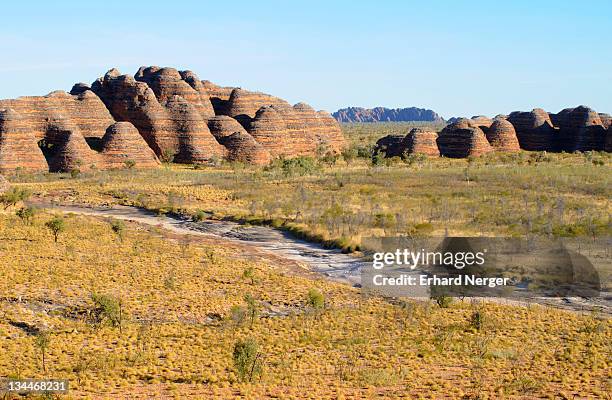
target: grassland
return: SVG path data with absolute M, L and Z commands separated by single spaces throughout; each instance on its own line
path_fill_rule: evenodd
M 385 160 L 374 166 L 369 159 L 358 158 L 324 162 L 308 159 L 280 162 L 263 169 L 255 169 L 236 164 L 213 167 L 171 166 L 152 171 L 129 170 L 81 174 L 73 178 L 69 175 L 23 176 L 11 178 L 15 185 L 27 188 L 39 197 L 65 202 L 135 205 L 165 212 L 170 211 L 241 220 L 254 224 L 265 223 L 291 230 L 297 234 L 349 250 L 359 248 L 362 237 L 382 235 L 503 235 L 520 236 L 528 233 L 570 236 L 610 235 L 610 225 L 610 155 L 605 153 L 584 154 L 549 154 L 524 152 L 512 155 L 496 154 L 471 160 L 431 159 Z
M 289 261 L 254 252 L 245 247 L 198 236 L 179 236 L 155 227 L 66 214 L 56 243 L 48 224 L 55 216 L 48 211 L 37 211 L 31 220 L 15 216 L 21 203 L 0 212 L 0 366 L 0 376 L 69 378 L 73 389 L 66 398 L 148 398 L 159 394 L 172 398 L 369 398 L 609 398 L 612 327 L 609 319 L 543 307 L 457 301 L 444 308 L 435 303 L 363 298 L 358 289 L 327 281 Z M 405 126 L 363 124 L 345 127 L 353 148 L 340 159 L 281 161 L 260 169 L 233 164 L 202 167 L 169 165 L 154 171 L 129 170 L 83 173 L 27 175 L 19 173 L 9 178 L 15 187 L 29 190 L 37 200 L 98 205 L 127 204 L 159 211 L 190 214 L 196 218 L 227 218 L 272 225 L 349 250 L 360 247 L 363 236 L 405 234 L 523 235 L 528 232 L 564 236 L 610 235 L 610 155 L 602 153 L 574 154 L 521 153 L 462 160 L 411 158 L 404 160 L 377 160 L 361 157 L 377 137 Z M 232 354 L 236 343 L 251 339 L 258 345 L 252 380 L 240 375 Z
M 66 398 L 92 397 L 133 398 L 164 394 L 171 398 L 226 398 L 237 395 L 247 398 L 366 398 L 370 397 L 477 398 L 562 396 L 603 397 L 610 393 L 609 374 L 611 326 L 609 320 L 536 306 L 522 307 L 488 304 L 455 303 L 444 309 L 432 303 L 398 302 L 393 304 L 378 298 L 362 298 L 356 289 L 318 279 L 287 264 L 249 257 L 245 250 L 192 237 L 189 242 L 154 228 L 129 223 L 119 236 L 110 221 L 68 215 L 57 243 L 45 225 L 54 215 L 40 212 L 28 226 L 10 213 L 0 216 L 0 262 L 3 278 L 0 284 L 0 377 L 59 377 L 70 379 L 72 391 Z M 250 382 L 240 382 L 232 357 L 233 344 L 247 337 L 256 340 L 261 358 L 261 373 Z M 94 319 L 101 295 L 121 305 L 122 318 Z M 325 297 L 324 309 L 310 307 L 307 294 L 313 287 Z M 248 310 L 244 297 L 251 294 L 258 314 L 252 321 L 239 310 Z M 43 371 L 42 350 L 37 339 L 42 334 L 49 336 Z M 484 322 L 476 326 L 472 320 L 477 311 Z

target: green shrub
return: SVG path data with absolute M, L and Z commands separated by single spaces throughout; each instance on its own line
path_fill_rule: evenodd
M 119 220 L 115 220 L 111 221 L 111 228 L 114 233 L 119 237 L 120 241 L 123 241 L 123 237 L 125 229 L 125 224 L 123 221 Z
M 262 355 L 259 351 L 259 347 L 256 341 L 251 338 L 249 338 L 243 341 L 241 339 L 234 344 L 232 357 L 239 380 L 245 382 L 252 382 L 255 376 L 261 375 L 262 369 L 262 363 L 261 361 Z
M 483 311 L 479 310 L 472 313 L 469 323 L 472 328 L 480 332 L 483 328 L 485 320 L 485 315 Z
M 59 235 L 61 232 L 65 231 L 65 223 L 64 219 L 58 216 L 56 216 L 51 220 L 45 223 L 45 226 L 51 231 L 54 236 L 54 241 L 57 243 Z
M 15 206 L 17 203 L 25 201 L 30 197 L 31 193 L 28 189 L 16 187 L 11 187 L 7 192 L 0 196 L 0 201 L 4 206 L 5 210 L 12 206 Z
M 193 220 L 196 222 L 200 222 L 205 220 L 206 218 L 207 220 L 207 214 L 205 211 L 201 210 L 197 210 L 193 217 Z
M 280 170 L 285 177 L 302 176 L 311 175 L 321 171 L 321 167 L 315 158 L 302 156 L 289 159 L 278 159 L 272 162 L 270 166 L 265 169 L 268 170 Z
M 98 326 L 105 324 L 115 327 L 121 328 L 124 320 L 124 313 L 122 307 L 122 302 L 114 296 L 102 294 L 92 293 L 91 298 L 94 304 L 93 309 L 89 312 L 90 322 Z
M 308 296 L 307 303 L 313 310 L 318 311 L 324 309 L 325 305 L 325 300 L 324 296 L 321 292 L 314 288 L 310 288 L 308 292 Z
M 250 320 L 250 324 L 252 327 L 259 313 L 259 308 L 257 302 L 254 297 L 250 294 L 246 294 L 244 298 L 246 305 L 247 316 Z
M 25 225 L 31 225 L 33 217 L 34 217 L 36 212 L 36 208 L 32 207 L 23 207 L 16 211 L 16 215 L 22 220 Z

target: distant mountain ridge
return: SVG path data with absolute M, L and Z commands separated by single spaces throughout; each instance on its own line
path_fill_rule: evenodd
M 445 122 L 442 117 L 432 110 L 414 107 L 392 109 L 383 107 L 377 107 L 370 109 L 359 107 L 347 107 L 339 110 L 332 114 L 335 119 L 339 122 L 411 122 L 415 121 L 422 122 Z

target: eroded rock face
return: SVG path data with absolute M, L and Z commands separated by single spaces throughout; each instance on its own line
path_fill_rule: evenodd
M 82 87 L 78 89 L 72 88 L 77 94 L 73 95 L 60 91 L 53 92 L 45 96 L 36 96 L 22 97 L 15 99 L 0 100 L 0 109 L 11 108 L 24 118 L 32 134 L 40 140 L 44 138 L 49 127 L 49 121 L 55 119 L 60 115 L 74 123 L 85 137 L 102 137 L 107 126 L 114 121 L 104 104 L 94 93 Z
M 274 106 L 264 106 L 257 111 L 254 119 L 250 122 L 248 131 L 252 137 L 266 149 L 268 150 L 273 158 L 281 156 L 290 156 L 292 151 L 289 142 L 290 137 L 286 123 Z
M 424 154 L 430 156 L 439 156 L 440 152 L 437 145 L 438 134 L 433 130 L 426 128 L 413 128 L 403 140 L 402 146 L 406 149 L 403 151 L 407 154 Z
M 583 106 L 579 106 L 575 108 L 564 109 L 560 113 L 551 115 L 552 121 L 559 130 L 557 148 L 564 151 L 570 152 L 577 151 L 604 150 L 606 137 L 606 128 L 600 115 L 590 108 Z
M 237 131 L 222 138 L 221 142 L 228 150 L 227 159 L 231 161 L 237 161 L 245 163 L 260 165 L 265 165 L 269 164 L 271 160 L 270 153 L 248 133 L 243 131 Z
M 514 126 L 521 149 L 536 151 L 551 151 L 556 147 L 555 132 L 553 128 L 553 124 L 548 113 L 541 109 L 536 108 L 529 112 L 512 112 L 508 117 L 508 121 Z
M 319 131 L 317 139 L 321 146 L 334 153 L 340 153 L 345 148 L 347 144 L 341 129 L 339 125 L 333 117 L 327 112 L 322 110 L 317 112 L 317 115 L 322 126 L 320 131 Z
M 229 87 L 222 87 L 207 81 L 201 81 L 194 72 L 153 66 L 141 67 L 134 76 L 122 74 L 113 68 L 92 84 L 76 83 L 69 93 L 59 91 L 43 96 L 25 97 L 0 101 L 0 110 L 11 109 L 3 118 L 4 165 L 0 167 L 9 170 L 19 167 L 31 170 L 47 170 L 49 166 L 54 171 L 75 169 L 123 167 L 126 157 L 135 157 L 138 165 L 152 167 L 158 165 L 158 158 L 151 158 L 148 150 L 139 153 L 135 151 L 135 145 L 150 148 L 157 157 L 184 163 L 202 163 L 225 157 L 229 159 L 262 164 L 271 157 L 282 156 L 316 155 L 319 148 L 336 153 L 345 148 L 346 142 L 336 121 L 327 112 L 317 111 L 302 103 L 292 106 L 284 100 L 267 94 Z M 118 137 L 124 137 L 115 122 L 128 122 L 136 129 L 142 140 L 136 140 L 131 129 L 128 152 L 108 144 L 107 127 Z M 273 116 L 263 114 L 256 118 L 261 107 L 275 107 Z M 107 154 L 101 154 L 103 144 Z
M 406 149 L 406 145 L 404 141 L 405 135 L 401 134 L 393 134 L 385 136 L 377 141 L 375 146 L 374 153 L 383 153 L 387 158 L 398 157 L 402 157 Z
M 481 129 L 486 132 L 487 129 L 493 124 L 493 120 L 485 116 L 473 116 L 470 120 L 470 125 L 473 127 L 477 127 Z
M 486 132 L 486 138 L 495 151 L 510 152 L 515 152 L 520 150 L 518 139 L 513 125 L 507 120 L 500 118 L 496 118 Z
M 48 157 L 49 171 L 54 172 L 71 171 L 75 170 L 82 171 L 86 171 L 101 167 L 101 160 L 98 153 L 90 148 L 80 130 L 72 121 L 65 118 L 59 118 L 51 122 L 49 130 L 47 132 L 47 143 L 52 144 L 53 148 Z
M 12 173 L 19 169 L 30 172 L 44 172 L 48 171 L 48 166 L 45 158 L 41 150 L 37 144 L 37 140 L 32 131 L 27 120 L 23 118 L 13 109 L 0 109 L 0 173 Z
M 447 126 L 440 134 L 437 140 L 438 147 L 442 156 L 453 158 L 462 158 L 479 156 L 487 153 L 493 150 L 486 138 L 484 133 L 480 128 L 474 127 L 451 129 Z
M 211 132 L 216 139 L 221 143 L 223 138 L 231 135 L 237 132 L 242 133 L 246 133 L 246 131 L 240 123 L 236 120 L 228 116 L 222 115 L 208 119 L 208 126 Z
M 130 122 L 117 122 L 108 127 L 102 141 L 101 156 L 106 167 L 114 169 L 129 168 L 153 168 L 160 165 L 158 158 L 152 150 L 146 143 L 135 127 Z

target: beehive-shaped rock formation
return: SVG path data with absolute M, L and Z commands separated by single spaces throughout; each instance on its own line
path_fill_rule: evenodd
M 53 145 L 48 157 L 49 170 L 52 172 L 71 171 L 75 170 L 84 171 L 97 168 L 101 165 L 99 154 L 90 148 L 77 126 L 72 121 L 60 116 L 52 121 L 50 123 L 46 138 L 48 143 Z
M 529 112 L 514 112 L 509 115 L 508 120 L 514 126 L 521 149 L 536 151 L 549 151 L 554 150 L 556 146 L 555 131 L 553 128 L 553 124 L 548 113 L 541 109 L 536 108 Z
M 493 120 L 485 116 L 473 116 L 470 120 L 470 125 L 473 127 L 477 127 L 485 131 L 492 125 L 493 121 Z
M 0 100 L 0 110 L 13 109 L 4 118 L 2 131 L 4 148 L 11 149 L 10 154 L 5 151 L 5 164 L 0 167 L 9 170 L 19 167 L 32 170 L 47 170 L 50 162 L 52 170 L 84 169 L 94 165 L 98 168 L 115 168 L 124 166 L 126 156 L 122 151 L 99 154 L 107 128 L 117 122 L 130 122 L 144 140 L 133 141 L 130 146 L 141 145 L 151 149 L 157 157 L 184 163 L 202 163 L 225 157 L 229 159 L 261 164 L 272 157 L 308 155 L 315 156 L 321 148 L 326 152 L 340 153 L 347 145 L 338 124 L 328 113 L 314 110 L 303 102 L 292 106 L 284 100 L 267 94 L 229 87 L 222 87 L 207 81 L 201 81 L 194 72 L 153 66 L 140 68 L 134 76 L 124 75 L 114 68 L 90 85 L 82 83 L 75 84 L 69 93 L 58 91 L 47 95 Z M 127 157 L 139 158 L 146 154 L 140 161 L 141 166 L 154 166 L 159 163 L 147 153 L 134 153 L 133 148 Z M 266 112 L 258 113 L 262 107 L 270 111 Z M 224 140 L 232 135 L 233 140 Z
M 68 131 L 62 142 L 55 151 L 53 156 L 49 161 L 49 168 L 51 172 L 74 171 L 72 170 L 85 171 L 98 168 L 100 164 L 99 154 L 91 149 L 80 132 Z
M 251 119 L 254 118 L 257 112 L 261 107 L 273 105 L 278 108 L 290 108 L 291 106 L 285 101 L 270 95 L 259 92 L 248 91 L 241 88 L 234 88 L 231 93 L 224 110 L 224 115 L 232 117 L 238 120 L 243 126 L 247 127 Z
M 49 121 L 61 115 L 74 123 L 85 137 L 102 137 L 107 126 L 114 122 L 112 117 L 102 101 L 91 90 L 83 90 L 78 95 L 73 95 L 60 91 L 53 92 L 45 96 L 37 96 L 21 97 L 16 99 L 0 100 L 0 109 L 10 108 L 17 112 L 25 121 L 31 133 L 38 139 L 43 139 L 49 127 Z
M 271 160 L 270 153 L 248 133 L 243 131 L 237 131 L 228 136 L 224 136 L 221 140 L 221 142 L 228 150 L 227 160 L 259 165 L 264 165 L 269 164 Z
M 226 153 L 223 148 L 211 135 L 205 122 L 207 110 L 200 102 L 200 94 L 184 81 L 175 69 L 140 68 L 137 77 L 144 81 L 139 81 L 127 75 L 121 75 L 115 70 L 110 71 L 94 85 L 94 88 L 107 105 L 117 120 L 132 122 L 158 156 L 169 157 L 171 154 L 176 162 L 204 162 L 211 159 L 221 157 Z M 190 102 L 177 93 L 181 92 L 195 102 Z
M 30 172 L 44 172 L 48 171 L 48 165 L 44 156 L 37 144 L 37 140 L 34 136 L 27 120 L 21 117 L 17 112 L 12 109 L 0 110 L 0 173 L 13 173 L 17 170 L 22 170 Z
M 402 157 L 406 149 L 406 144 L 404 140 L 406 136 L 402 134 L 392 134 L 386 136 L 382 138 L 377 141 L 374 150 L 375 155 L 379 153 L 386 155 L 384 156 L 388 158 L 395 157 Z
M 132 166 L 136 168 L 153 168 L 159 165 L 160 163 L 157 157 L 150 147 L 148 147 L 136 128 L 130 122 L 118 122 L 108 127 L 102 141 L 102 148 L 101 155 L 107 168 L 118 169 Z
M 346 142 L 344 136 L 340 127 L 336 120 L 331 115 L 331 114 L 325 111 L 318 111 L 317 115 L 322 125 L 322 130 L 318 134 L 317 140 L 318 140 L 321 146 L 332 151 L 332 152 L 339 153 L 346 147 Z
M 252 137 L 266 149 L 268 150 L 273 158 L 281 156 L 290 156 L 294 154 L 290 141 L 290 137 L 288 132 L 287 125 L 274 106 L 265 106 L 258 110 L 254 118 L 249 125 L 248 131 Z
M 433 130 L 426 128 L 413 128 L 403 140 L 401 145 L 404 149 L 404 154 L 424 154 L 430 156 L 439 156 L 440 154 L 437 143 L 438 134 Z
M 515 130 L 512 124 L 506 120 L 501 118 L 496 118 L 486 132 L 486 138 L 495 151 L 514 152 L 521 150 L 519 144 Z
M 236 132 L 245 133 L 247 132 L 243 127 L 238 121 L 233 118 L 223 115 L 219 115 L 221 116 L 216 116 L 208 120 L 208 126 L 211 132 L 216 139 L 221 143 L 223 138 L 231 135 Z
M 221 158 L 226 155 L 226 150 L 214 137 L 211 133 L 208 127 L 207 122 L 193 105 L 180 96 L 174 95 L 163 104 L 168 111 L 171 120 L 176 142 L 169 146 L 175 151 L 174 161 L 181 163 L 203 163 L 216 158 Z
M 575 108 L 564 109 L 560 113 L 551 115 L 554 125 L 559 128 L 558 141 L 558 150 L 562 150 L 570 152 L 576 151 L 603 150 L 605 142 L 606 130 L 600 115 L 590 108 L 583 106 L 579 106 Z
M 153 66 L 151 67 L 141 67 L 134 77 L 138 81 L 146 82 L 153 91 L 160 102 L 166 101 L 175 96 L 181 97 L 198 111 L 202 117 L 206 119 L 215 115 L 208 93 L 199 79 L 192 71 L 182 71 L 180 72 L 173 68 L 161 68 Z
M 446 127 L 440 134 L 437 140 L 438 147 L 442 156 L 453 158 L 462 158 L 479 156 L 492 151 L 492 148 L 489 144 L 483 132 L 480 128 L 474 127 L 458 129 L 449 129 Z

